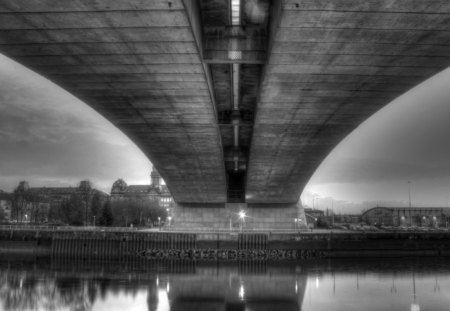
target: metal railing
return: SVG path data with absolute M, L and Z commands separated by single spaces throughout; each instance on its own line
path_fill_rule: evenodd
M 293 233 L 291 234 L 298 233 L 310 233 L 310 229 L 298 229 L 300 230 L 292 229 L 266 228 L 232 228 L 231 230 L 228 228 L 180 228 L 166 227 L 162 227 L 161 230 L 168 232 L 186 232 L 193 233 L 191 232 L 204 233 L 224 233 L 222 234 L 231 233 L 231 234 L 244 233 Z
M 29 230 L 52 231 L 123 231 L 127 231 L 134 232 L 140 229 L 135 227 L 134 228 L 126 227 L 104 227 L 94 226 L 96 227 L 90 226 L 81 227 L 73 226 L 58 226 L 36 225 L 0 225 L 0 230 Z

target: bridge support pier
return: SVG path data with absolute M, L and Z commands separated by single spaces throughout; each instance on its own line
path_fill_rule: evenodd
M 299 204 L 258 204 L 236 203 L 228 203 L 217 205 L 188 204 L 190 205 L 178 204 L 172 208 L 172 222 L 171 226 L 173 229 L 200 230 L 210 229 L 221 230 L 245 231 L 250 230 L 260 231 L 281 230 L 298 230 L 306 228 L 306 219 L 303 207 Z

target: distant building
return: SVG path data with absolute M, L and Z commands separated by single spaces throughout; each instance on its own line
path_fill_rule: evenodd
M 319 220 L 323 218 L 324 216 L 324 211 L 316 209 L 306 208 L 304 209 L 306 220 L 306 224 L 307 222 L 308 226 L 313 228 L 317 226 L 319 222 Z
M 9 221 L 11 217 L 12 201 L 12 197 L 10 193 L 7 193 L 1 190 L 0 191 L 0 209 L 4 215 L 4 221 Z M 1 219 L 0 219 L 1 222 L 3 220 Z
M 98 195 L 101 202 L 105 202 L 110 197 L 107 193 L 93 188 L 90 182 L 86 180 L 80 182 L 79 187 L 30 187 L 28 182 L 24 181 L 21 181 L 12 196 L 18 198 L 23 197 L 26 203 L 21 215 L 15 216 L 20 218 L 19 221 L 26 221 L 30 219 L 29 217 L 24 217 L 24 215 L 31 215 L 32 213 L 36 215 L 37 219 L 34 219 L 35 222 L 44 222 L 48 221 L 48 213 L 51 207 L 59 207 L 65 201 L 69 200 L 73 195 L 77 195 L 81 197 L 84 204 L 91 204 L 94 195 Z
M 113 183 L 111 190 L 111 201 L 112 203 L 120 201 L 133 200 L 140 200 L 144 202 L 157 202 L 159 206 L 167 209 L 172 207 L 173 199 L 171 194 L 166 185 L 163 185 L 161 176 L 154 167 L 150 175 L 151 179 L 151 185 L 128 185 L 123 179 L 119 179 Z
M 446 224 L 448 218 L 443 208 L 420 208 L 416 207 L 412 208 L 404 207 L 375 207 L 368 210 L 362 214 L 362 220 L 368 224 L 373 225 L 400 226 L 413 226 L 434 227 L 444 225 Z
M 304 211 L 307 218 L 309 220 L 308 218 L 313 218 L 317 219 L 324 216 L 325 215 L 324 211 L 316 209 L 306 208 L 305 207 Z
M 102 199 L 106 199 L 110 196 L 108 194 L 100 190 L 93 188 L 90 182 L 86 180 L 80 182 L 79 187 L 38 187 L 30 188 L 30 191 L 40 195 L 47 199 L 51 203 L 59 203 L 66 199 L 68 199 L 73 195 L 81 195 L 87 194 L 90 198 L 95 194 L 99 195 Z

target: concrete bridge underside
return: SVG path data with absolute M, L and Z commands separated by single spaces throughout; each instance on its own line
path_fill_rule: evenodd
M 239 0 L 239 12 L 226 0 L 172 1 L 118 0 L 0 0 L 0 51 L 58 84 L 94 108 L 133 139 L 158 169 L 177 203 L 239 203 L 280 205 L 296 203 L 305 185 L 320 163 L 341 140 L 372 114 L 397 97 L 448 66 L 450 53 L 450 3 L 445 0 L 287 0 L 283 1 L 253 0 Z

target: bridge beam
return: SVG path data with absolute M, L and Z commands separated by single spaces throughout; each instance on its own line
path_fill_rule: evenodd
M 441 45 L 450 39 L 449 32 L 442 31 L 448 23 L 449 3 L 441 0 L 427 1 L 426 6 L 422 1 L 382 0 L 378 1 L 340 0 L 296 1 L 273 1 L 272 6 L 268 56 L 264 69 L 256 112 L 249 156 L 246 190 L 246 203 L 295 203 L 314 172 L 336 145 L 376 111 L 413 87 L 449 66 L 450 49 Z

